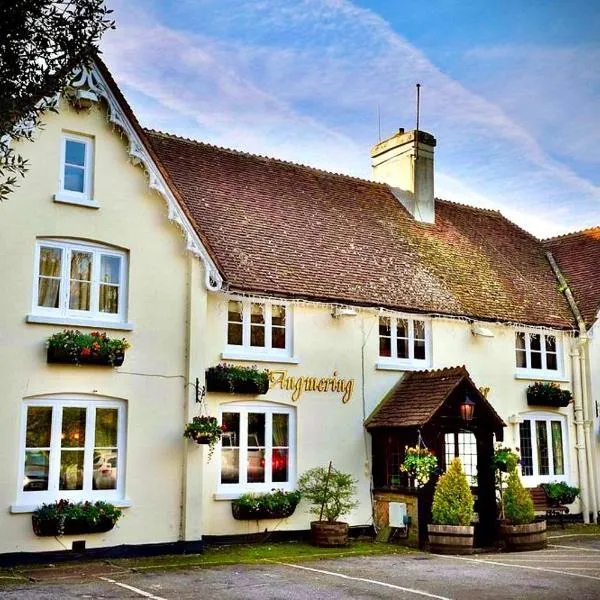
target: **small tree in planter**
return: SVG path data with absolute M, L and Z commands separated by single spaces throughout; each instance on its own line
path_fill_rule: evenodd
M 492 463 L 494 470 L 496 489 L 498 493 L 499 509 L 501 519 L 505 520 L 503 497 L 507 476 L 512 470 L 516 469 L 520 461 L 517 448 L 515 451 L 508 447 L 499 446 L 495 451 Z
M 535 521 L 535 515 L 533 501 L 529 492 L 522 486 L 516 465 L 511 471 L 508 478 L 506 489 L 503 495 L 503 504 L 506 521 L 501 524 L 501 531 L 504 537 L 507 550 L 532 550 L 544 548 L 547 544 L 545 520 Z
M 454 458 L 447 471 L 439 478 L 435 489 L 432 508 L 432 524 L 428 525 L 430 548 L 432 552 L 443 554 L 471 554 L 473 550 L 473 542 L 474 528 L 471 524 L 474 510 L 474 500 L 466 476 L 463 471 L 460 459 Z
M 312 505 L 310 512 L 318 516 L 318 521 L 311 522 L 311 537 L 313 544 L 320 546 L 343 546 L 348 544 L 348 523 L 337 521 L 340 517 L 348 513 L 359 503 L 355 500 L 356 488 L 356 482 L 350 474 L 343 473 L 332 467 L 330 462 L 329 468 L 319 467 L 308 470 L 299 478 L 298 487 L 302 497 L 310 501 Z
M 195 416 L 190 423 L 186 424 L 184 431 L 183 436 L 194 441 L 199 444 L 205 444 L 209 445 L 208 461 L 210 461 L 214 452 L 214 448 L 221 438 L 223 431 L 216 418 L 208 416 Z

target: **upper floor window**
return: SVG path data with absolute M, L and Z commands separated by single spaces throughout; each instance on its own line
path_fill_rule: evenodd
M 60 399 L 36 399 L 25 401 L 24 407 L 20 469 L 19 500 L 28 505 L 64 498 L 77 501 L 122 498 L 124 489 L 125 437 L 126 410 L 124 402 L 112 400 Z
M 248 300 L 228 300 L 227 332 L 227 346 L 229 351 L 238 352 L 242 351 L 253 356 L 289 356 L 291 352 L 291 339 L 289 311 L 287 305 L 273 302 L 256 302 Z
M 556 335 L 538 332 L 518 331 L 516 334 L 516 365 L 518 370 L 525 371 L 535 371 L 536 375 L 545 372 L 551 376 L 560 374 L 561 368 L 560 345 L 557 339 Z
M 224 431 L 221 442 L 220 463 L 220 490 L 231 492 L 268 491 L 274 488 L 292 490 L 295 480 L 295 413 L 292 407 L 265 404 L 247 405 L 230 404 L 221 407 L 221 420 Z
M 39 315 L 88 318 L 106 321 L 124 321 L 127 275 L 127 255 L 123 252 L 99 246 L 59 240 L 38 240 L 36 247 L 36 260 L 33 305 L 33 313 Z
M 384 363 L 398 363 L 402 365 L 415 365 L 426 366 L 429 361 L 429 330 L 428 323 L 424 320 L 401 316 L 380 316 L 379 321 L 379 358 L 386 359 Z
M 79 203 L 93 203 L 92 196 L 93 164 L 93 139 L 72 134 L 63 135 L 62 142 L 61 160 L 59 182 L 59 191 L 55 198 L 59 201 Z
M 519 425 L 521 464 L 522 474 L 528 484 L 535 485 L 558 479 L 565 479 L 567 472 L 567 441 L 566 420 L 564 416 L 557 413 L 528 413 Z

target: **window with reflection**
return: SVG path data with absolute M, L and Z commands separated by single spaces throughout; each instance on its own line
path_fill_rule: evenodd
M 516 368 L 522 370 L 546 371 L 558 373 L 559 369 L 559 346 L 556 335 L 547 333 L 535 332 L 517 331 L 515 335 Z
M 67 135 L 62 138 L 62 160 L 59 191 L 60 196 L 85 202 L 91 200 L 93 175 L 93 142 L 92 138 L 81 136 Z
M 424 363 L 428 361 L 427 342 L 428 329 L 426 321 L 409 317 L 391 316 L 379 316 L 379 357 L 392 361 Z
M 125 420 L 125 406 L 122 402 L 97 400 L 89 401 L 69 399 L 38 399 L 24 402 L 24 419 L 25 427 L 22 476 L 19 494 L 22 500 L 29 503 L 65 498 L 75 500 L 122 496 L 121 464 L 124 450 Z
M 229 405 L 222 407 L 221 422 L 224 431 L 221 442 L 220 461 L 220 489 L 247 490 L 269 490 L 273 488 L 291 489 L 293 485 L 293 435 L 295 431 L 294 409 L 277 405 Z

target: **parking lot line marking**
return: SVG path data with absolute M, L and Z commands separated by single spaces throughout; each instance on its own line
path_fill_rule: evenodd
M 133 592 L 138 594 L 151 600 L 168 600 L 164 598 L 157 596 L 145 591 L 135 587 L 122 583 L 116 581 L 105 577 L 98 577 L 102 580 L 110 583 Z
M 407 592 L 423 596 L 440 600 L 452 600 L 446 597 L 437 595 L 420 590 L 399 586 L 375 580 L 350 576 L 339 573 L 313 568 L 266 559 L 269 562 L 289 567 L 323 574 L 337 577 L 349 580 L 364 582 L 384 587 Z
M 458 556 L 440 555 L 440 557 L 459 560 L 463 560 L 485 565 L 489 565 L 489 564 L 508 567 L 525 569 L 534 570 L 559 574 L 570 575 L 570 576 L 591 579 L 600 581 L 600 577 L 593 576 L 584 574 L 574 573 L 567 571 L 546 568 L 544 567 L 538 567 L 527 565 L 523 565 L 512 563 L 504 563 L 490 560 L 474 559 Z
M 570 546 L 554 544 L 552 544 L 548 545 L 555 548 L 568 549 L 573 549 L 581 551 L 600 552 L 600 549 L 586 548 L 579 547 L 575 546 Z

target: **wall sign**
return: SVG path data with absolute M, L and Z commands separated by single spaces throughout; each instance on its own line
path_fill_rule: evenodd
M 278 387 L 283 390 L 292 391 L 291 400 L 295 402 L 299 400 L 303 392 L 342 393 L 341 401 L 345 404 L 350 400 L 353 393 L 355 383 L 355 379 L 340 379 L 337 375 L 337 371 L 333 371 L 333 376 L 324 378 L 300 376 L 299 377 L 289 376 L 287 371 L 284 370 L 280 371 L 269 371 L 269 377 L 272 388 Z

